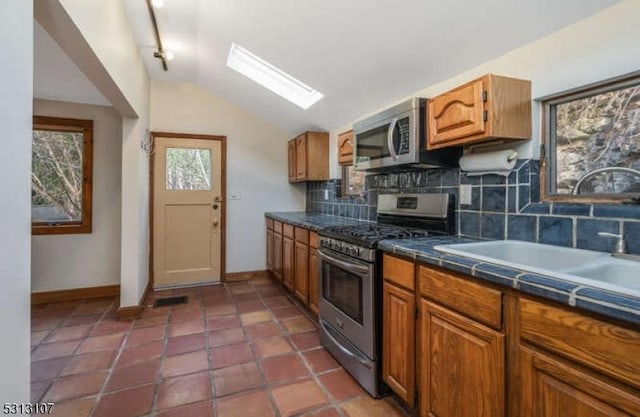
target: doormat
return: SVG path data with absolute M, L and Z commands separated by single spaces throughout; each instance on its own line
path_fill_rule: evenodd
M 173 297 L 163 298 L 155 300 L 153 307 L 154 308 L 164 307 L 171 306 L 188 303 L 188 296 L 175 296 L 177 297 Z

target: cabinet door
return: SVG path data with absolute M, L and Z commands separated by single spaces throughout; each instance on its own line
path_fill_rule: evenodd
M 283 267 L 282 259 L 283 261 L 283 242 L 282 235 L 278 233 L 274 233 L 273 238 L 273 270 L 274 274 L 279 281 L 283 280 L 282 279 Z
M 420 305 L 420 360 L 418 377 L 420 388 L 420 417 L 501 417 L 505 415 L 505 371 L 504 336 L 498 332 L 467 318 L 421 298 Z
M 296 141 L 295 139 L 288 142 L 288 176 L 289 182 L 296 182 L 296 171 L 297 167 L 296 162 Z
M 306 136 L 303 134 L 295 140 L 296 145 L 295 146 L 296 171 L 295 176 L 298 181 L 307 179 L 307 145 Z
M 399 396 L 411 406 L 413 405 L 415 387 L 414 383 L 415 375 L 415 314 L 415 298 L 413 293 L 385 281 L 383 285 L 383 327 L 382 331 L 383 345 L 383 379 Z
M 484 105 L 483 94 L 485 90 L 484 78 L 467 84 L 429 100 L 428 105 L 428 145 L 436 145 L 464 137 L 485 133 Z
M 309 246 L 300 242 L 295 242 L 295 295 L 304 305 L 308 305 L 309 288 L 309 278 L 308 274 L 309 270 Z
M 310 310 L 316 314 L 318 314 L 318 296 L 319 292 L 318 283 L 318 269 L 317 249 L 312 247 L 311 247 L 309 251 L 309 306 Z
M 338 139 L 338 159 L 339 165 L 353 165 L 353 131 L 350 131 L 339 134 Z
M 282 270 L 282 274 L 283 282 L 284 286 L 290 290 L 293 290 L 294 284 L 294 240 L 285 236 L 283 239 L 282 248 L 282 261 L 283 265 Z
M 266 262 L 268 271 L 273 272 L 274 267 L 273 266 L 273 261 L 274 255 L 273 246 L 274 234 L 271 229 L 267 229 L 266 234 Z
M 627 417 L 640 415 L 640 398 L 637 391 L 633 394 L 603 381 L 584 372 L 565 361 L 551 358 L 545 354 L 520 346 L 521 375 L 522 379 L 520 397 L 517 402 L 521 408 L 518 412 L 519 417 Z

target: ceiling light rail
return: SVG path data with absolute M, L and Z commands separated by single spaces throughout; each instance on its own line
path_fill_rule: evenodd
M 154 10 L 154 6 L 159 8 L 163 6 L 164 2 L 161 0 L 146 0 L 147 6 L 149 13 L 155 37 L 156 43 L 156 50 L 153 55 L 156 58 L 160 59 L 162 64 L 162 68 L 166 71 L 168 71 L 167 61 L 173 59 L 173 54 L 169 51 L 165 51 L 163 47 L 159 32 L 159 30 Z

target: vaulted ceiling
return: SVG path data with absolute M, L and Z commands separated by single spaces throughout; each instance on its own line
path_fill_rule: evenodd
M 175 53 L 175 59 L 169 62 L 169 71 L 163 71 L 159 61 L 153 57 L 155 42 L 145 0 L 124 0 L 132 27 L 151 79 L 193 83 L 225 98 L 292 134 L 308 129 L 333 129 L 440 81 L 446 79 L 588 16 L 613 4 L 618 0 L 451 0 L 164 0 L 164 7 L 155 10 L 163 43 Z M 239 44 L 323 93 L 326 97 L 304 111 L 225 66 L 231 42 Z M 35 90 L 41 90 L 55 81 L 49 79 Z M 39 69 L 36 61 L 36 71 L 47 70 L 45 65 Z

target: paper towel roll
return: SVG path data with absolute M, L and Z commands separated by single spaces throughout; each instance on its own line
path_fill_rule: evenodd
M 471 175 L 479 175 L 491 173 L 508 176 L 510 170 L 514 168 L 519 154 L 510 148 L 509 150 L 504 150 L 464 155 L 460 158 L 459 163 L 461 169 Z

